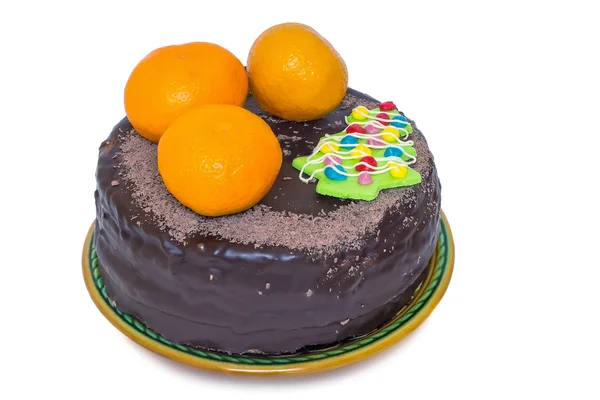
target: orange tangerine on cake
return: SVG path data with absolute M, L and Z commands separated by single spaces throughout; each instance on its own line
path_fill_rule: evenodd
M 220 216 L 241 212 L 257 204 L 266 194 L 273 184 L 279 172 L 282 161 L 282 152 L 279 142 L 268 124 L 259 117 L 244 108 L 231 105 L 206 105 L 189 110 L 174 121 L 163 135 L 158 145 L 158 169 L 168 191 L 184 205 L 201 215 L 208 216 Z
M 185 44 L 168 46 L 154 50 L 138 63 L 132 72 L 127 82 L 124 95 L 125 109 L 129 120 L 138 133 L 152 141 L 157 142 L 170 124 L 180 115 L 189 109 L 206 104 L 230 104 L 240 106 L 244 105 L 248 92 L 247 74 L 240 60 L 226 49 L 216 44 L 204 42 L 194 42 Z
M 297 23 L 284 23 L 272 27 L 263 32 L 254 42 L 249 53 L 247 65 L 251 93 L 261 107 L 266 111 L 278 117 L 293 121 L 304 121 L 318 119 L 334 110 L 341 102 L 348 88 L 348 74 L 346 64 L 339 54 L 329 42 L 311 27 Z

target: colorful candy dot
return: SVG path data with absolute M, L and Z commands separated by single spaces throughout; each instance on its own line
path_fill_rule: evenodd
M 386 126 L 389 125 L 390 116 L 386 113 L 380 113 L 376 115 L 377 121 Z
M 360 125 L 356 123 L 349 125 L 346 130 L 347 133 L 365 133 L 367 132 L 365 128 Z
M 359 142 L 357 138 L 353 136 L 348 135 L 344 137 L 343 137 L 340 143 L 342 149 L 349 150 L 353 148 L 359 144 Z
M 367 126 L 366 124 L 366 132 L 369 133 L 376 133 L 380 132 L 381 129 L 372 124 L 368 124 Z
M 399 116 L 394 116 L 391 121 L 391 125 L 398 128 L 404 128 L 407 124 L 407 118 L 401 115 L 397 115 Z
M 355 167 L 355 170 L 360 172 L 365 171 L 372 171 L 375 169 L 370 167 L 377 167 L 378 164 L 375 158 L 371 156 L 365 156 L 360 159 L 360 160 Z M 369 164 L 367 165 L 363 165 L 365 164 Z
M 341 157 L 331 154 L 327 154 L 322 162 L 326 165 L 331 165 L 340 164 L 343 162 L 342 161 Z
M 408 173 L 408 169 L 406 166 L 391 162 L 389 164 L 388 162 L 388 167 L 391 167 L 390 171 L 389 171 L 391 176 L 398 178 L 404 178 L 406 177 Z
M 325 171 L 324 172 L 326 177 L 332 180 L 338 181 L 342 181 L 347 179 L 347 176 L 342 173 L 345 173 L 345 169 L 341 165 L 337 164 L 335 165 L 329 165 L 325 167 Z
M 370 138 L 367 140 L 367 144 L 371 146 L 382 146 L 386 145 L 386 142 L 376 138 Z
M 363 106 L 359 106 L 355 108 L 354 108 L 351 115 L 355 120 L 362 121 L 367 119 L 369 114 L 369 110 L 365 107 Z
M 360 144 L 354 148 L 350 153 L 351 156 L 362 156 L 366 154 L 367 155 L 372 155 L 372 153 L 370 149 L 365 145 L 364 144 Z
M 389 147 L 385 150 L 384 155 L 384 157 L 401 157 L 403 153 L 401 149 L 396 147 Z
M 387 101 L 380 104 L 379 109 L 382 111 L 389 111 L 394 110 L 397 108 L 395 104 L 391 101 Z
M 320 148 L 320 152 L 327 154 L 328 153 L 334 152 L 338 150 L 339 150 L 339 146 L 336 144 L 331 142 L 327 142 L 321 147 Z
M 358 183 L 362 185 L 368 185 L 372 183 L 373 181 L 373 179 L 371 175 L 367 172 L 363 172 L 359 175 L 358 179 Z
M 382 139 L 387 142 L 389 143 L 393 143 L 398 142 L 399 135 L 399 131 L 398 129 L 394 127 L 388 126 L 382 130 L 383 136 L 382 134 Z

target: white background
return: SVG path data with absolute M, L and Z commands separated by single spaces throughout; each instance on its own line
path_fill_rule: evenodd
M 279 1 L 274 6 L 262 1 L 170 1 L 155 2 L 63 1 L 3 1 L 0 6 L 0 162 L 1 184 L 0 321 L 2 379 L 0 398 L 156 399 L 254 397 L 263 399 L 362 398 L 459 398 L 463 399 L 524 398 L 599 399 L 599 337 L 598 173 L 600 111 L 599 13 L 593 1 L 343 1 Z M 449 290 L 435 312 L 416 332 L 386 352 L 363 363 L 320 376 L 286 379 L 255 379 L 223 376 L 191 369 L 157 357 L 125 338 L 101 316 L 86 293 L 80 271 L 81 245 L 94 215 L 94 176 L 98 145 L 123 116 L 123 88 L 132 68 L 148 52 L 160 46 L 193 41 L 213 41 L 233 51 L 244 63 L 254 38 L 270 25 L 288 21 L 308 23 L 332 42 L 348 64 L 351 86 L 382 100 L 392 100 L 417 123 L 429 140 L 443 185 L 443 206 L 454 232 L 457 252 L 455 271 Z

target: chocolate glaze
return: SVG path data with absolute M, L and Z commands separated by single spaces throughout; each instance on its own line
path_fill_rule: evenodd
M 235 243 L 214 235 L 193 234 L 183 244 L 176 241 L 149 218 L 139 225 L 136 217 L 145 213 L 132 197 L 132 188 L 126 184 L 112 185 L 115 180 L 123 181 L 120 169 L 120 142 L 128 135 L 136 135 L 125 118 L 115 128 L 100 148 L 95 196 L 97 213 L 94 240 L 100 263 L 100 269 L 108 295 L 122 311 L 134 316 L 155 331 L 174 342 L 233 353 L 258 352 L 274 354 L 289 353 L 305 347 L 332 344 L 351 337 L 366 334 L 386 322 L 410 301 L 414 292 L 425 277 L 428 260 L 433 252 L 439 231 L 440 187 L 432 156 L 421 170 L 424 182 L 411 188 L 391 189 L 414 191 L 414 201 L 390 209 L 371 234 L 365 235 L 363 249 L 349 251 L 341 250 L 333 254 L 319 254 L 276 246 Z M 347 103 L 322 119 L 305 124 L 279 120 L 269 116 L 249 97 L 246 108 L 266 119 L 276 134 L 301 136 L 313 144 L 300 140 L 285 144 L 291 153 L 285 154 L 281 171 L 271 191 L 258 203 L 274 210 L 317 216 L 338 209 L 351 201 L 317 195 L 313 184 L 302 184 L 290 163 L 295 156 L 309 154 L 321 135 L 340 131 L 344 116 L 350 113 Z M 349 88 L 349 96 L 364 102 L 374 99 Z M 413 124 L 416 139 L 425 140 Z

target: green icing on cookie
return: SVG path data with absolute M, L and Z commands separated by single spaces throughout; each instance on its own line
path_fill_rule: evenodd
M 350 134 L 345 130 L 336 134 L 323 136 L 312 154 L 294 159 L 292 165 L 301 172 L 300 179 L 306 182 L 312 177 L 318 180 L 316 190 L 319 194 L 341 198 L 370 201 L 376 199 L 381 190 L 413 185 L 421 183 L 421 175 L 409 166 L 416 161 L 417 155 L 409 136 L 413 132 L 411 124 L 407 122 L 403 128 L 398 128 L 401 140 L 391 143 L 373 142 L 382 133 Z M 369 171 L 357 171 L 356 168 L 364 154 L 356 156 L 347 153 L 360 145 L 366 146 L 377 162 L 377 166 Z M 356 123 L 364 127 L 368 124 L 377 124 L 376 115 L 382 112 L 379 108 L 368 110 L 368 118 L 361 120 L 357 120 L 350 115 L 345 118 L 346 123 L 350 125 Z M 401 157 L 386 154 L 386 150 L 398 146 L 402 151 Z M 349 144 L 340 142 L 345 136 L 354 136 L 358 143 Z M 389 116 L 390 120 L 401 114 L 397 110 L 383 111 Z M 406 174 L 391 174 L 390 169 L 396 167 L 402 169 Z M 325 155 L 335 165 L 325 165 Z M 335 145 L 323 147 L 322 143 L 332 143 Z M 344 168 L 340 173 L 339 165 Z M 379 123 L 380 128 L 385 127 Z M 339 166 L 334 168 L 338 162 Z

